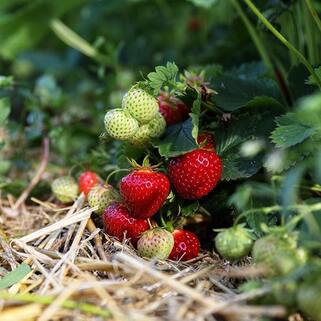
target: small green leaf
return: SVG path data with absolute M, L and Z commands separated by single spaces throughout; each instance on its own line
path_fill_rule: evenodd
M 164 66 L 159 66 L 155 67 L 155 72 L 152 72 L 147 75 L 148 80 L 149 80 L 148 84 L 153 90 L 155 95 L 157 95 L 163 86 L 171 85 L 172 84 L 176 82 L 177 72 L 178 74 L 178 68 L 175 63 L 167 62 L 166 67 Z
M 182 216 L 187 217 L 187 216 L 191 216 L 197 211 L 199 207 L 199 203 L 198 202 L 194 202 L 190 204 L 182 207 L 181 210 L 181 212 Z
M 198 146 L 195 141 L 192 135 L 193 128 L 192 119 L 190 118 L 184 122 L 171 126 L 169 126 L 166 131 L 164 138 L 155 140 L 153 142 L 154 147 L 158 148 L 160 155 L 167 158 L 172 157 L 178 156 L 192 150 L 196 149 Z
M 309 137 L 314 133 L 314 129 L 304 125 L 297 121 L 293 113 L 289 113 L 276 119 L 278 126 L 272 133 L 271 136 L 272 141 L 275 143 L 277 148 L 284 149 L 302 142 Z
M 0 74 L 0 89 L 7 88 L 9 88 L 13 86 L 14 81 L 12 76 L 1 76 Z
M 15 284 L 21 280 L 31 272 L 32 270 L 28 264 L 22 263 L 14 270 L 5 275 L 0 281 L 0 289 L 4 289 L 9 287 Z
M 4 124 L 4 123 L 8 117 L 10 112 L 10 102 L 9 98 L 5 97 L 6 98 L 0 98 L 0 126 Z

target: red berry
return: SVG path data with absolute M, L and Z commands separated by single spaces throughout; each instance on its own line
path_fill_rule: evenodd
M 158 97 L 159 110 L 161 114 L 162 114 L 166 121 L 167 126 L 169 126 L 180 122 L 185 120 L 187 118 L 190 111 L 189 109 L 181 100 L 174 96 L 170 94 L 162 91 Z
M 194 32 L 198 32 L 201 28 L 201 22 L 198 18 L 194 17 L 190 19 L 187 23 L 187 27 L 188 31 Z
M 174 246 L 170 254 L 169 258 L 173 260 L 179 260 L 186 261 L 194 258 L 198 256 L 200 247 L 200 243 L 198 237 L 193 233 L 189 231 L 185 230 L 176 230 L 172 233 L 174 240 Z
M 163 117 L 165 118 L 166 124 L 168 126 L 178 123 L 182 121 L 182 117 L 179 110 L 176 106 L 173 106 L 165 101 L 160 101 L 159 104 L 159 110 Z
M 79 191 L 84 193 L 87 196 L 90 191 L 98 182 L 98 179 L 97 174 L 91 171 L 84 171 L 80 176 L 78 181 L 79 187 Z
M 187 153 L 179 157 L 177 157 L 171 160 L 168 167 L 169 176 L 178 194 L 184 199 L 188 199 L 192 200 L 201 198 L 207 195 L 216 185 L 221 178 L 222 168 L 221 158 L 213 151 L 201 148 Z
M 149 225 L 147 220 L 140 219 L 136 219 L 130 216 L 127 207 L 120 203 L 113 203 L 104 210 L 103 216 L 103 222 L 104 228 L 107 234 L 115 237 L 120 240 L 123 240 L 125 233 L 127 238 L 130 238 L 133 245 L 136 245 L 139 238 L 141 234 L 145 231 L 149 229 Z
M 177 100 L 177 101 L 176 105 L 180 113 L 183 120 L 187 119 L 189 115 L 190 111 L 190 110 L 187 105 L 178 99 Z
M 142 219 L 151 217 L 158 211 L 165 201 L 170 191 L 170 184 L 166 175 L 154 171 L 150 168 L 146 167 L 141 169 L 136 169 L 122 179 L 120 183 L 120 193 L 130 211 L 131 216 Z
M 205 133 L 200 133 L 197 140 L 200 145 L 206 141 L 206 144 L 203 146 L 202 147 L 206 149 L 214 149 L 214 140 L 212 135 L 204 132 Z

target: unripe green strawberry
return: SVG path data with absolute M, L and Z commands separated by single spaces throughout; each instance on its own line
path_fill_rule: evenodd
M 91 190 L 88 195 L 88 203 L 91 208 L 98 206 L 98 209 L 95 210 L 96 213 L 101 214 L 102 214 L 107 207 L 113 202 L 119 200 L 119 196 L 115 189 L 110 185 L 98 185 L 91 189 Z
M 53 193 L 58 200 L 64 203 L 69 203 L 73 201 L 77 198 L 78 192 L 78 185 L 77 183 L 72 177 L 68 176 L 64 176 L 56 179 L 52 182 L 51 187 Z
M 165 119 L 163 117 L 160 113 L 156 113 L 158 114 L 148 123 L 144 125 L 140 126 L 135 135 L 128 140 L 131 143 L 137 146 L 145 146 L 149 145 L 149 141 L 153 138 L 158 137 L 164 132 L 166 125 Z
M 104 119 L 105 127 L 108 135 L 115 139 L 120 140 L 127 140 L 135 134 L 139 127 L 138 121 L 129 115 L 128 115 L 121 109 L 114 109 L 107 112 Z
M 172 250 L 174 245 L 174 241 L 173 237 L 171 233 L 161 228 L 154 228 L 143 233 L 138 241 L 137 246 L 138 254 L 143 257 L 152 258 L 157 258 L 163 260 L 168 258 Z
M 136 133 L 128 140 L 131 143 L 137 146 L 145 146 L 149 145 L 150 137 L 150 129 L 147 123 L 146 125 L 144 125 L 140 126 Z
M 297 299 L 298 305 L 300 309 L 305 315 L 309 317 L 315 321 L 321 321 L 321 281 L 319 280 L 313 283 L 308 283 L 301 285 L 297 294 Z
M 156 99 L 151 95 L 142 89 L 138 88 L 131 88 L 124 97 L 122 102 L 122 106 L 125 110 L 129 112 L 131 116 L 135 118 L 138 122 L 142 124 L 146 124 L 154 118 L 158 111 L 158 103 Z
M 253 244 L 252 238 L 248 230 L 241 225 L 237 225 L 220 232 L 219 232 L 215 238 L 215 245 L 217 250 L 222 257 L 228 260 L 237 260 L 247 255 L 251 249 Z
M 148 123 L 149 130 L 150 130 L 149 134 L 152 138 L 161 136 L 163 133 L 166 127 L 166 122 L 164 117 L 158 112 L 154 118 Z
M 254 244 L 252 252 L 253 259 L 254 263 L 264 266 L 266 268 L 269 275 L 285 275 L 293 271 L 296 267 L 306 263 L 307 255 L 304 249 L 297 247 L 296 239 L 293 236 L 285 234 L 286 235 L 277 235 L 271 234 L 257 240 Z

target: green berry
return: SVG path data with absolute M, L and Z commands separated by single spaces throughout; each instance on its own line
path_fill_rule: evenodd
M 63 176 L 65 177 L 60 177 L 56 179 L 52 182 L 51 187 L 53 193 L 57 199 L 63 203 L 69 203 L 73 201 L 77 198 L 78 192 L 78 185 L 77 183 L 72 177 L 68 176 Z
M 107 207 L 113 202 L 119 199 L 119 195 L 118 194 L 113 188 L 111 185 L 106 186 L 104 185 L 98 185 L 91 189 L 91 190 L 88 195 L 88 203 L 91 208 L 98 206 L 98 207 L 95 211 L 96 213 L 101 214 L 102 214 Z
M 153 138 L 158 137 L 162 134 L 165 129 L 166 125 L 165 119 L 163 117 L 160 113 L 157 113 L 155 117 L 147 124 L 140 126 L 135 135 L 128 140 L 131 143 L 137 146 L 145 146 L 149 145 L 149 141 Z
M 133 88 L 127 92 L 123 99 L 122 104 L 123 109 L 129 112 L 130 115 L 136 119 L 139 123 L 144 124 L 148 123 L 150 121 L 155 117 L 157 113 L 159 108 L 157 100 L 151 95 L 145 91 L 141 89 L 137 88 Z
M 150 137 L 150 129 L 148 125 L 141 125 L 135 134 L 135 135 L 131 137 L 128 141 L 133 144 L 137 146 L 141 146 L 141 147 L 149 145 Z
M 297 299 L 298 305 L 300 309 L 305 315 L 309 317 L 315 321 L 321 321 L 321 282 L 319 279 L 319 281 L 312 283 L 307 283 L 300 286 L 297 296 Z
M 293 271 L 296 267 L 301 265 L 305 263 L 307 258 L 307 254 L 302 248 L 298 248 L 296 240 L 294 237 L 287 235 L 282 235 L 282 236 L 271 234 L 257 240 L 254 244 L 252 252 L 253 259 L 254 263 L 266 267 L 268 275 L 285 275 Z
M 119 109 L 113 109 L 106 113 L 104 121 L 106 130 L 109 136 L 115 139 L 120 140 L 126 140 L 133 136 L 136 132 L 138 130 L 139 126 L 138 122 L 132 117 L 126 114 L 123 110 Z
M 152 258 L 157 258 L 163 260 L 168 258 L 173 248 L 174 244 L 174 239 L 171 233 L 161 228 L 154 228 L 143 233 L 140 238 L 137 245 L 138 254 L 143 257 Z
M 163 133 L 166 127 L 166 122 L 164 117 L 158 112 L 154 118 L 148 123 L 148 125 L 150 132 L 149 134 L 152 138 L 161 136 Z
M 252 238 L 248 230 L 241 225 L 236 225 L 217 234 L 215 238 L 215 245 L 218 252 L 222 257 L 228 260 L 238 260 L 243 257 L 247 255 L 252 248 L 253 242 Z

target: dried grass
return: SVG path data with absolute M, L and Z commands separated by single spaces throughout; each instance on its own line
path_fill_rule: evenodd
M 270 289 L 262 289 L 244 294 L 238 294 L 235 288 L 238 279 L 257 277 L 263 272 L 250 266 L 247 259 L 240 266 L 233 266 L 221 260 L 213 253 L 201 253 L 200 257 L 189 262 L 157 261 L 148 261 L 137 256 L 135 251 L 127 241 L 121 243 L 111 238 L 96 227 L 91 217 L 94 217 L 93 210 L 87 207 L 82 194 L 71 207 L 61 208 L 52 203 L 35 200 L 33 206 L 22 206 L 17 210 L 12 199 L 3 200 L 1 204 L 0 255 L 0 277 L 23 262 L 32 266 L 32 273 L 6 291 L 0 291 L 0 321 L 34 320 L 43 321 L 55 320 L 59 321 L 76 320 L 150 320 L 191 320 L 195 321 L 208 320 L 259 320 L 259 316 L 283 317 L 287 313 L 282 306 L 251 306 L 251 300 L 267 293 Z

